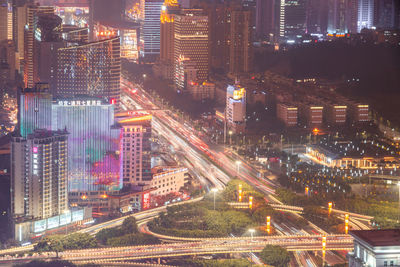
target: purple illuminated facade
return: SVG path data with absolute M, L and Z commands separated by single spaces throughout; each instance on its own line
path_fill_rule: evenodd
M 66 129 L 70 133 L 68 146 L 69 154 L 69 189 L 70 195 L 85 195 L 91 192 L 106 192 L 119 190 L 122 186 L 122 181 L 120 178 L 120 173 L 121 167 L 120 162 L 119 147 L 120 129 L 114 127 L 114 105 L 110 104 L 104 99 L 89 97 L 78 97 L 71 99 L 64 99 L 55 101 L 52 106 L 52 129 Z

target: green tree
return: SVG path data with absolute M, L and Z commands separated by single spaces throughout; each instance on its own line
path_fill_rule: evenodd
M 80 249 L 93 248 L 97 247 L 97 242 L 95 238 L 89 234 L 87 233 L 75 233 L 68 235 L 63 239 L 63 243 L 64 249 Z
M 34 247 L 34 250 L 40 252 L 47 251 L 56 252 L 57 259 L 58 257 L 58 253 L 64 250 L 64 244 L 63 240 L 64 236 L 60 235 L 54 235 L 52 236 L 46 237 L 42 240 L 37 243 Z
M 136 224 L 136 219 L 132 216 L 127 218 L 123 221 L 121 228 L 123 234 L 128 234 L 137 233 L 138 231 L 137 222 Z
M 290 261 L 290 256 L 287 250 L 278 246 L 268 245 L 261 251 L 260 256 L 261 260 L 262 259 L 264 263 L 275 266 L 276 267 L 286 267 Z

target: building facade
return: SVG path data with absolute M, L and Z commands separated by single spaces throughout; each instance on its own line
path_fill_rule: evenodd
M 80 97 L 59 99 L 55 101 L 52 106 L 52 130 L 66 129 L 69 133 L 68 152 L 69 150 L 68 165 L 69 177 L 68 190 L 71 196 L 82 196 L 82 200 L 86 200 L 83 196 L 91 192 L 106 192 L 119 190 L 122 186 L 122 182 L 120 178 L 119 144 L 119 137 L 120 132 L 119 128 L 113 128 L 114 124 L 114 106 L 103 99 L 91 97 Z
M 120 156 L 122 160 L 122 175 L 123 185 L 127 187 L 149 185 L 152 179 L 151 172 L 151 135 L 152 129 L 151 125 L 152 115 L 145 113 L 135 113 L 128 117 L 123 117 L 118 120 L 118 124 L 122 127 Z
M 1 0 L 0 3 L 0 42 L 13 39 L 13 35 L 12 28 L 13 27 L 12 22 L 12 6 L 11 1 L 5 0 Z
M 39 219 L 47 218 L 61 214 L 68 209 L 67 178 L 68 166 L 68 133 L 65 131 L 36 130 L 25 138 L 17 137 L 12 137 L 11 154 L 12 159 L 11 178 L 11 211 L 14 218 L 21 217 Z
M 151 188 L 156 189 L 151 192 L 152 195 L 160 196 L 175 192 L 179 192 L 179 191 L 185 184 L 185 178 L 187 177 L 188 169 L 186 168 L 179 168 L 161 167 L 157 167 L 152 169 L 153 174 L 153 178 L 151 182 Z
M 227 89 L 226 100 L 226 109 L 225 113 L 227 126 L 236 133 L 244 133 L 246 125 L 246 90 L 238 84 L 233 85 L 228 85 Z
M 175 15 L 174 26 L 174 34 L 175 38 L 174 47 L 174 69 L 176 70 L 180 57 L 190 58 L 190 60 L 196 64 L 197 72 L 197 80 L 204 81 L 208 79 L 210 62 L 209 51 L 209 29 L 208 16 L 200 15 L 202 11 L 200 10 L 185 10 L 179 15 Z
M 34 88 L 27 88 L 22 90 L 19 94 L 18 100 L 19 114 L 18 127 L 20 135 L 24 138 L 27 138 L 28 135 L 33 133 L 35 129 L 44 129 L 51 130 L 51 114 L 52 96 L 49 91 L 49 87 L 48 84 L 36 84 Z
M 142 28 L 140 39 L 141 41 L 140 56 L 146 61 L 154 61 L 160 54 L 160 16 L 164 0 L 141 0 L 141 13 L 143 17 Z
M 400 236 L 400 229 L 388 229 L 386 230 L 370 230 L 350 231 L 350 235 L 354 238 L 354 251 L 348 253 L 347 257 L 349 261 L 349 266 L 356 267 L 368 266 L 372 267 L 395 266 L 400 266 L 400 244 L 399 240 Z
M 358 15 L 357 28 L 357 32 L 361 32 L 362 29 L 370 29 L 373 27 L 374 23 L 374 4 L 375 6 L 374 0 L 359 0 L 358 5 Z
M 357 32 L 358 4 L 358 0 L 328 0 L 328 25 L 327 30 L 329 34 L 338 34 L 355 33 Z
M 57 85 L 57 96 L 64 97 L 72 97 L 75 95 L 86 95 L 98 97 L 105 97 L 115 102 L 118 107 L 120 100 L 120 79 L 121 71 L 120 48 L 120 39 L 118 38 L 109 39 L 82 45 L 63 48 L 58 50 L 58 62 Z
M 253 61 L 253 51 L 252 47 L 253 33 L 253 16 L 252 11 L 241 8 L 239 9 L 235 9 L 230 12 L 230 23 L 229 50 L 229 73 L 234 74 L 246 73 L 252 71 Z
M 39 44 L 41 39 L 40 32 L 38 25 L 39 15 L 54 15 L 54 7 L 30 5 L 26 10 L 26 22 L 24 36 L 24 79 L 25 87 L 31 88 L 39 81 L 38 70 L 39 69 L 38 56 Z
M 285 125 L 289 127 L 293 126 L 297 126 L 298 122 L 298 107 L 288 103 L 278 103 L 277 106 L 277 116 Z
M 197 71 L 196 63 L 187 58 L 180 56 L 178 59 L 175 70 L 175 85 L 176 89 L 180 92 L 184 92 L 188 90 L 187 89 L 189 83 L 197 80 Z
M 282 40 L 295 40 L 299 36 L 305 34 L 306 30 L 306 0 L 282 0 L 280 4 L 279 19 L 279 35 Z

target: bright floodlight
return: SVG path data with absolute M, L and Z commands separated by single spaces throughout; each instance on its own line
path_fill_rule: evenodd
M 243 162 L 240 161 L 236 161 L 235 163 L 239 165 Z
M 255 231 L 255 229 L 249 229 L 250 234 L 251 233 L 254 233 Z
M 216 192 L 218 191 L 218 188 L 212 188 L 211 191 L 215 193 Z

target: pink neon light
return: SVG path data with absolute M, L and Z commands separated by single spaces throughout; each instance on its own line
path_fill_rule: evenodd
M 38 153 L 38 147 L 33 147 L 33 153 Z

